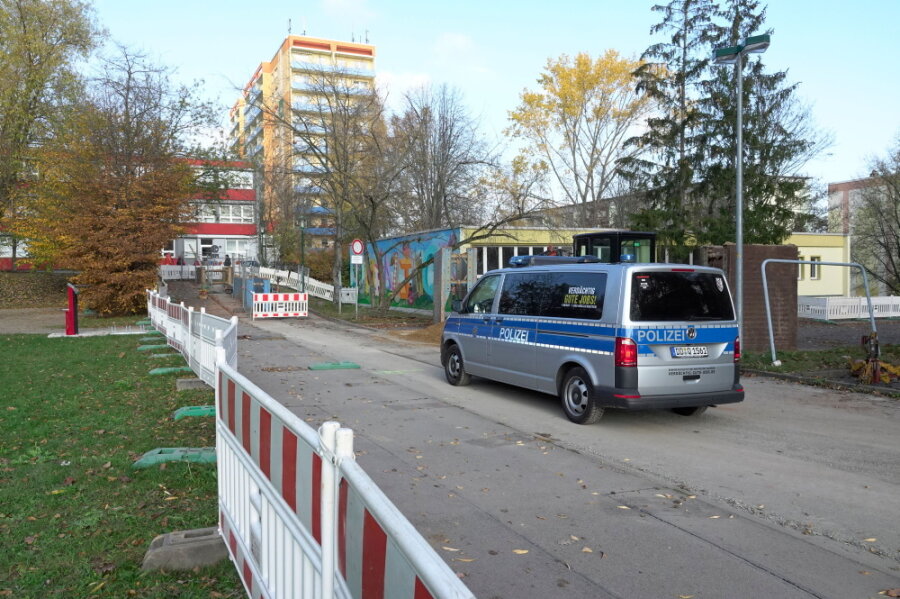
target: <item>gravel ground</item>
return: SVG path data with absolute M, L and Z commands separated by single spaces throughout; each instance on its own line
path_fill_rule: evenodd
M 797 344 L 799 350 L 824 349 L 835 347 L 860 345 L 861 337 L 870 333 L 870 325 L 868 320 L 862 321 L 857 320 L 832 323 L 800 319 L 798 326 L 798 335 Z M 900 320 L 875 320 L 880 344 L 900 344 Z

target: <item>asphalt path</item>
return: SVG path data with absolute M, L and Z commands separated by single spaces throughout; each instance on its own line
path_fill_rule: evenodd
M 681 417 L 669 412 L 607 413 L 597 425 L 579 426 L 567 421 L 555 398 L 476 378 L 468 387 L 452 387 L 444 381 L 436 347 L 403 342 L 390 335 L 315 318 L 299 320 L 240 321 L 239 371 L 313 426 L 332 418 L 354 429 L 358 462 L 479 598 L 583 597 L 600 598 L 878 597 L 884 589 L 900 588 L 900 404 L 896 400 L 746 377 L 747 400 L 711 410 L 699 418 Z M 362 365 L 360 370 L 309 371 L 310 363 L 352 361 Z

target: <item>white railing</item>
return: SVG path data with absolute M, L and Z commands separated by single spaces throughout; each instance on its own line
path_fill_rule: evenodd
M 199 312 L 190 307 L 185 307 L 183 303 L 175 303 L 155 292 L 148 290 L 147 309 L 152 325 L 165 335 L 167 344 L 180 352 L 198 377 L 210 386 L 215 386 L 216 339 L 221 337 L 227 360 L 232 367 L 237 367 L 237 316 L 228 320 L 205 313 L 205 309 L 201 308 Z
M 164 280 L 193 280 L 196 276 L 196 267 L 192 265 L 160 265 L 159 269 L 161 278 Z
M 475 597 L 354 460 L 352 432 L 335 422 L 325 422 L 317 432 L 229 365 L 222 347 L 217 361 L 216 418 L 220 530 L 249 597 L 290 598 L 429 597 L 436 599 L 459 599 Z
M 866 297 L 825 297 L 799 296 L 798 301 L 798 317 L 822 320 L 865 319 L 870 317 Z M 892 296 L 871 297 L 874 318 L 889 318 L 900 317 L 900 297 Z
M 297 272 L 276 269 L 265 267 L 259 267 L 257 276 L 297 290 L 301 290 L 300 280 Z M 334 286 L 317 280 L 308 276 L 305 279 L 305 290 L 309 295 L 329 301 L 334 301 Z M 358 294 L 358 289 L 343 287 L 341 291 L 341 303 L 350 304 L 357 304 Z

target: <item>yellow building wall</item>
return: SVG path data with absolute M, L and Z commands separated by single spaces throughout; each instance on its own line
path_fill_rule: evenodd
M 834 233 L 794 233 L 783 243 L 796 245 L 798 249 L 798 260 L 809 260 L 816 258 L 823 262 L 850 262 L 850 236 Z M 812 278 L 811 265 L 798 265 L 798 296 L 850 296 L 851 268 L 834 266 L 819 266 L 818 278 Z
M 599 230 L 595 228 L 588 228 L 553 230 L 545 228 L 519 228 L 513 227 L 500 230 L 485 239 L 481 239 L 461 247 L 461 252 L 471 247 L 494 246 L 550 246 L 571 248 L 573 235 Z M 478 234 L 478 230 L 473 227 L 461 227 L 462 239 Z

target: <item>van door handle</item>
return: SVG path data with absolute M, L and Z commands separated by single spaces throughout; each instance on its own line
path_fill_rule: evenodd
M 502 317 L 496 317 L 495 319 L 495 323 L 499 324 L 503 322 L 504 318 Z
M 487 316 L 484 316 L 483 318 L 483 322 L 487 324 L 490 324 L 491 322 L 491 317 Z

